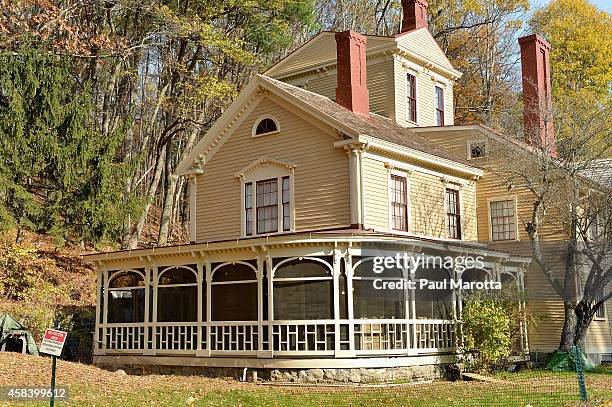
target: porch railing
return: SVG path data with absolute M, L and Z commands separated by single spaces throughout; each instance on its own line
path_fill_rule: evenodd
M 96 354 L 165 354 L 208 356 L 241 356 L 264 357 L 310 356 L 333 357 L 338 354 L 361 356 L 374 355 L 409 355 L 449 353 L 456 349 L 460 321 L 429 319 L 362 319 L 356 320 L 313 320 L 267 321 L 260 323 L 256 321 L 216 322 L 204 323 L 192 322 L 118 324 L 101 324 L 97 329 L 100 340 L 96 345 Z

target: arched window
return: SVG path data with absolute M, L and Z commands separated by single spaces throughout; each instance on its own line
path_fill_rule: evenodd
M 133 270 L 127 271 L 119 271 L 111 274 L 109 282 L 108 305 L 108 313 L 107 322 L 112 323 L 139 323 L 144 322 L 145 284 L 144 275 L 141 271 Z
M 330 265 L 322 260 L 304 258 L 300 259 L 283 260 L 279 263 L 274 274 L 273 286 L 274 300 L 274 320 L 299 320 L 332 319 L 334 314 L 333 309 L 333 282 Z
M 211 309 L 213 321 L 254 321 L 258 319 L 257 286 L 257 278 L 255 268 L 249 264 L 245 263 L 236 263 L 234 264 L 221 264 L 214 267 L 211 286 Z
M 401 281 L 403 277 L 403 270 L 399 268 L 384 268 L 381 273 L 374 272 L 374 264 L 372 258 L 366 258 L 355 263 L 353 279 L 353 289 L 354 319 L 401 319 L 406 318 L 406 291 L 403 286 L 396 287 L 397 283 Z M 389 285 L 383 285 L 383 283 L 393 283 L 391 289 Z
M 439 268 L 419 268 L 415 274 L 416 287 L 415 292 L 415 314 L 416 318 L 434 319 L 452 319 L 454 315 L 453 312 L 453 290 L 448 286 L 451 275 L 447 270 Z M 420 280 L 427 280 L 428 284 L 421 289 Z M 447 280 L 446 289 L 443 284 Z M 437 284 L 437 286 L 429 286 L 429 284 Z
M 263 135 L 270 133 L 278 132 L 279 130 L 278 122 L 274 119 L 270 117 L 265 117 L 256 122 L 256 124 L 254 127 L 253 136 Z
M 162 269 L 159 274 L 157 302 L 157 322 L 192 322 L 197 321 L 197 273 L 194 268 L 182 266 L 181 267 L 175 266 Z

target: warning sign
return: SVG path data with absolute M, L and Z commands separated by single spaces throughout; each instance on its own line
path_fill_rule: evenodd
M 46 329 L 44 335 L 39 351 L 47 354 L 56 356 L 60 356 L 65 342 L 67 337 L 67 332 L 57 330 L 53 329 Z

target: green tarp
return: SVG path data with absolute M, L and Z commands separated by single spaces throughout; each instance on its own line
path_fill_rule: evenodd
M 38 348 L 31 333 L 20 323 L 8 314 L 0 315 L 0 350 L 11 335 L 18 335 L 26 338 L 26 352 L 33 355 L 39 355 Z
M 546 367 L 546 369 L 554 371 L 569 371 L 576 372 L 576 351 L 565 352 L 560 350 L 556 350 L 551 357 L 551 358 Z M 594 366 L 587 358 L 584 352 L 580 351 L 579 355 L 582 361 L 582 369 L 585 371 L 592 370 Z

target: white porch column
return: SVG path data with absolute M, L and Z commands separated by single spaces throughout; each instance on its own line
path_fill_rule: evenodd
M 257 273 L 258 295 L 258 343 L 257 357 L 263 358 L 267 358 L 271 357 L 271 351 L 264 350 L 264 328 L 267 324 L 263 317 L 264 313 L 263 300 L 263 284 L 264 274 L 266 273 L 265 262 L 266 258 L 264 252 L 259 252 L 257 259 Z
M 202 352 L 204 356 L 210 356 L 212 347 L 211 345 L 212 331 L 211 333 L 212 313 L 212 266 L 209 260 L 205 260 L 204 265 L 205 269 L 206 291 L 206 321 L 205 325 L 206 329 L 206 349 Z
M 152 309 L 153 309 L 151 322 L 152 330 L 152 338 L 151 354 L 155 355 L 157 346 L 156 340 L 157 338 L 157 321 L 158 299 L 158 265 L 153 265 L 152 270 L 153 279 L 152 283 L 153 299 L 153 304 Z
M 94 355 L 101 347 L 101 340 L 100 335 L 101 325 L 100 321 L 102 316 L 101 312 L 102 312 L 101 302 L 103 301 L 103 272 L 99 271 L 97 274 L 96 291 L 96 312 L 95 317 L 94 346 Z
M 273 358 L 274 346 L 273 338 L 274 312 L 274 304 L 273 281 L 273 276 L 272 257 L 270 252 L 268 251 L 266 258 L 266 268 L 268 280 L 268 345 L 268 350 L 269 348 L 268 356 Z
M 143 355 L 149 355 L 153 354 L 151 350 L 153 348 L 149 344 L 150 339 L 154 340 L 155 336 L 154 334 L 152 339 L 150 337 L 150 327 L 152 326 L 150 312 L 149 313 L 151 298 L 150 299 L 151 275 L 151 266 L 147 265 L 145 268 L 145 291 L 144 328 L 144 344 Z
M 339 250 L 336 242 L 336 247 L 334 247 L 332 263 L 332 272 L 333 304 L 334 326 L 334 347 L 335 355 L 338 356 L 341 352 L 340 341 L 341 337 L 340 332 L 340 289 L 339 285 L 340 269 L 341 269 L 340 264 L 341 258 Z
M 204 262 L 200 259 L 196 263 L 197 271 L 197 322 L 198 320 L 197 329 L 197 339 L 196 356 L 204 356 L 202 351 L 203 351 L 202 343 L 204 338 L 203 331 L 205 322 L 204 319 L 204 315 L 202 311 L 204 294 L 206 287 L 202 287 L 205 281 L 204 272 Z
M 109 273 L 107 269 L 102 272 L 104 289 L 103 298 L 104 298 L 103 303 L 103 323 L 102 352 L 105 353 L 106 351 L 106 332 L 107 328 L 106 328 L 108 321 L 108 303 Z
M 345 259 L 346 289 L 347 291 L 346 295 L 347 301 L 347 318 L 349 322 L 349 354 L 354 355 L 356 349 L 355 344 L 355 334 L 354 336 L 355 329 L 353 291 L 353 274 L 354 276 L 351 248 L 352 250 L 350 243 L 346 250 Z

